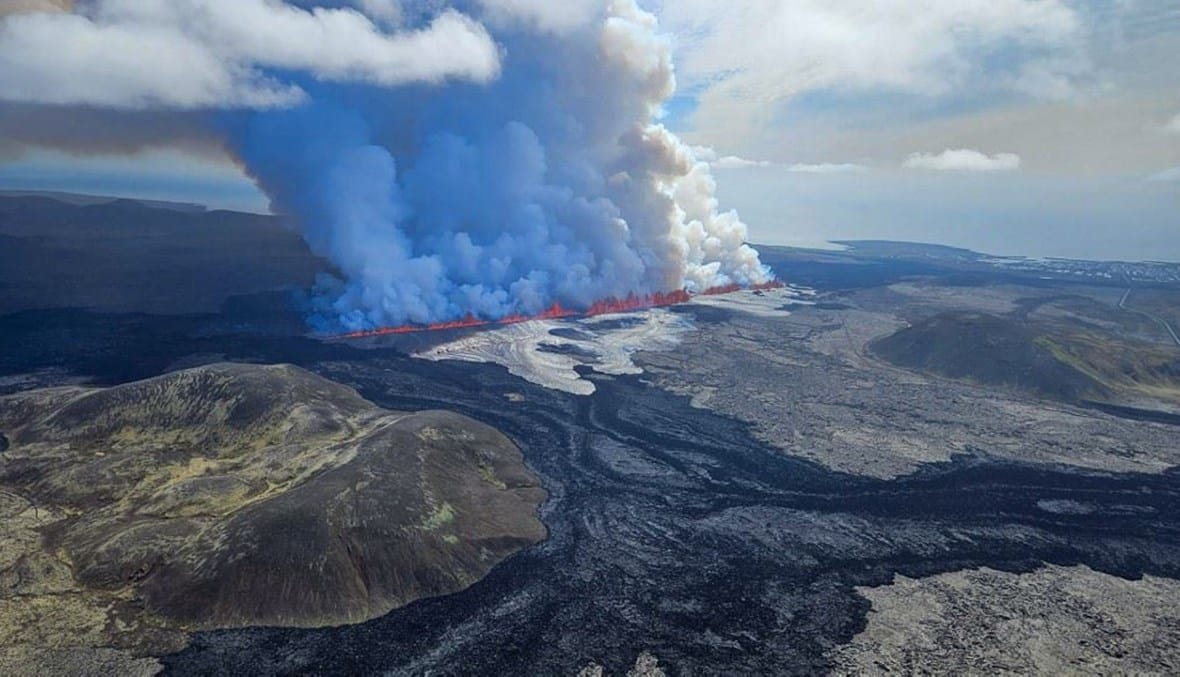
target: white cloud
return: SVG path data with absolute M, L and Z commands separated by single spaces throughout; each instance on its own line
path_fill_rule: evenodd
M 1180 165 L 1160 172 L 1149 177 L 1149 181 L 1168 182 L 1180 181 Z
M 736 169 L 758 167 L 769 167 L 774 164 L 766 161 L 757 161 L 735 156 L 723 156 L 709 163 L 711 167 L 719 169 Z
M 477 0 L 493 20 L 522 22 L 544 30 L 561 31 L 585 25 L 597 14 L 601 14 L 606 3 L 602 0 Z
M 1164 130 L 1176 134 L 1180 134 L 1180 113 L 1173 118 L 1164 126 Z
M 777 167 L 793 173 L 827 174 L 844 173 L 857 173 L 869 171 L 868 167 L 863 165 L 850 163 L 817 163 L 813 164 L 799 163 L 786 165 L 768 161 L 749 159 L 735 155 L 721 156 L 714 148 L 706 146 L 692 146 L 691 150 L 695 158 L 700 161 L 709 163 L 712 168 L 721 169 L 768 168 Z
M 1067 93 L 1073 78 L 1086 67 L 1079 51 L 1084 32 L 1081 19 L 1066 0 L 940 0 L 915 6 L 912 0 L 794 0 L 788 3 L 765 0 L 663 0 L 660 13 L 663 24 L 678 36 L 678 67 L 682 79 L 703 89 L 694 124 L 700 130 L 724 130 L 732 136 L 742 131 L 755 133 L 781 103 L 801 93 L 815 90 L 868 91 L 890 90 L 934 96 L 967 89 L 980 83 L 1055 98 Z M 993 54 L 1002 54 L 1004 58 L 987 60 Z
M 788 171 L 799 173 L 822 174 L 859 173 L 869 172 L 869 167 L 860 164 L 848 163 L 833 163 L 801 164 L 797 163 L 788 166 Z
M 1015 171 L 1021 167 L 1021 159 L 1018 155 L 1010 153 L 1000 153 L 990 156 L 977 150 L 969 149 L 949 149 L 937 154 L 913 153 L 903 163 L 904 168 L 943 171 L 986 172 Z
M 770 162 L 753 160 L 733 155 L 721 156 L 714 148 L 706 146 L 691 146 L 690 150 L 696 160 L 707 163 L 715 169 L 735 169 L 755 167 L 768 167 L 775 165 Z
M 691 146 L 690 149 L 696 159 L 705 162 L 712 162 L 718 159 L 718 155 L 715 149 L 707 146 Z
M 375 20 L 390 24 L 398 24 L 402 19 L 402 10 L 399 0 L 354 0 L 354 4 L 368 16 Z
M 298 88 L 265 74 L 265 69 L 302 71 L 322 80 L 364 82 L 388 86 L 412 82 L 437 82 L 453 77 L 485 82 L 499 74 L 499 52 L 483 26 L 451 10 L 441 14 L 422 30 L 386 33 L 365 16 L 350 9 L 304 9 L 271 0 L 98 0 L 85 6 L 86 14 L 20 13 L 0 18 L 0 99 L 30 103 L 78 104 L 137 109 L 147 108 L 268 107 L 292 105 L 304 96 Z

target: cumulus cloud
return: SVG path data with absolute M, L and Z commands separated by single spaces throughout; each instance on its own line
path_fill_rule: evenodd
M 1080 47 L 1084 33 L 1079 13 L 1065 0 L 945 0 L 923 3 L 919 12 L 911 0 L 796 0 L 789 2 L 742 0 L 720 3 L 710 0 L 664 0 L 660 18 L 678 34 L 680 76 L 704 90 L 695 116 L 697 129 L 756 130 L 781 103 L 801 93 L 814 90 L 861 91 L 891 90 L 935 96 L 978 86 L 1000 87 L 1050 98 L 1062 96 L 1086 66 Z
M 162 108 L 194 109 L 218 107 L 267 108 L 289 106 L 305 99 L 303 89 L 272 74 L 276 71 L 303 72 L 320 81 L 361 82 L 384 85 L 463 79 L 485 82 L 499 74 L 499 50 L 480 23 L 449 9 L 419 29 L 387 33 L 361 13 L 348 8 L 304 8 L 270 0 L 96 0 L 83 6 L 81 13 L 16 12 L 0 18 L 0 98 L 10 101 L 50 104 L 78 104 L 131 109 Z
M 975 149 L 947 149 L 940 153 L 934 154 L 913 153 L 903 163 L 904 168 L 940 171 L 987 172 L 1017 171 L 1021 166 L 1021 159 L 1018 155 L 1010 153 L 998 153 L 990 156 Z

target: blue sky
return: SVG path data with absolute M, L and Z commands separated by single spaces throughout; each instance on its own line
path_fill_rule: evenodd
M 1077 177 L 1053 175 L 999 174 L 980 176 L 951 173 L 924 175 L 901 172 L 854 175 L 808 174 L 771 169 L 738 169 L 720 173 L 719 197 L 725 204 L 737 205 L 762 242 L 769 244 L 800 244 L 833 239 L 886 239 L 943 243 L 1001 255 L 1127 260 L 1180 260 L 1177 217 L 1180 201 L 1175 183 L 1143 181 L 1141 177 Z
M 1102 258 L 1180 258 L 1180 3 L 1141 0 L 944 0 L 919 8 L 909 0 L 792 0 L 788 2 L 664 0 L 648 3 L 673 41 L 679 91 L 665 106 L 664 123 L 713 160 L 723 206 L 738 208 L 755 242 L 784 243 L 825 239 L 890 238 L 963 245 L 997 253 Z M 61 190 L 197 201 L 220 207 L 263 211 L 268 202 L 241 170 L 200 134 L 170 146 L 174 132 L 106 147 L 76 147 L 78 135 L 60 132 L 79 118 L 37 132 L 27 109 L 0 104 L 0 187 Z M 545 21 L 576 21 L 576 7 L 594 2 L 571 2 L 568 16 L 548 6 Z M 147 114 L 139 128 L 169 124 Z M 365 2 L 387 13 L 397 2 Z M 265 96 L 288 96 L 286 92 L 267 90 Z
M 821 239 L 889 238 L 957 244 L 998 253 L 1099 258 L 1180 258 L 1180 154 L 1180 4 L 1129 0 L 1041 2 L 948 0 L 918 9 L 914 3 L 818 2 L 748 3 L 744 14 L 729 4 L 667 0 L 663 23 L 681 36 L 678 51 L 679 78 L 694 96 L 670 109 L 669 122 L 690 142 L 714 149 L 718 157 L 737 156 L 717 165 L 720 199 L 742 212 L 755 240 L 780 243 Z M 837 166 L 858 171 L 816 173 L 819 168 Z

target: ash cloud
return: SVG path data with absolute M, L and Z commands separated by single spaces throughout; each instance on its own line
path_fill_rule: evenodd
M 194 34 L 178 21 L 184 40 L 207 46 L 222 63 L 228 55 L 246 64 L 246 86 L 265 82 L 266 91 L 299 92 L 289 99 L 258 97 L 193 104 L 194 98 L 131 97 L 142 107 L 213 110 L 212 128 L 271 198 L 274 210 L 302 229 L 312 249 L 334 262 L 339 277 L 322 279 L 315 293 L 314 323 L 326 330 L 444 321 L 471 315 L 489 319 L 540 312 L 555 302 L 578 309 L 606 297 L 767 281 L 771 275 L 745 241 L 747 229 L 735 213 L 720 210 L 709 166 L 658 121 L 662 105 L 675 89 L 670 51 L 653 18 L 630 0 L 578 0 L 560 5 L 539 0 L 473 0 L 469 2 L 402 2 L 391 12 L 387 3 L 335 3 L 328 8 L 270 2 L 249 29 L 266 35 L 249 49 L 224 47 L 222 34 L 241 5 L 217 0 L 183 0 L 173 5 L 147 3 L 166 15 L 180 7 L 193 16 L 219 16 Z M 357 62 L 357 46 L 334 42 L 319 48 L 344 50 L 345 57 L 308 60 L 308 49 L 291 47 L 308 25 L 329 15 L 342 26 L 361 27 L 370 45 L 419 45 L 398 59 Z M 483 59 L 443 74 L 417 65 L 469 43 L 437 32 L 441 20 L 487 39 L 493 64 Z M 49 90 L 42 99 L 118 108 L 107 93 L 90 101 L 84 88 L 69 98 Z M 135 32 L 120 24 L 112 29 L 123 39 Z M 6 18 L 0 26 L 11 34 L 17 24 Z M 124 0 L 91 3 L 128 8 Z M 118 13 L 82 17 L 92 23 Z M 144 22 L 144 9 L 126 15 Z M 34 62 L 30 69 L 55 67 Z
M 32 104 L 0 102 L 0 159 L 19 157 L 31 149 L 53 149 L 79 156 L 100 155 L 131 155 L 162 147 L 174 148 L 199 157 L 214 159 L 224 158 L 224 137 L 212 123 L 214 114 L 206 111 L 183 112 L 152 110 L 131 112 L 71 106 L 44 106 Z

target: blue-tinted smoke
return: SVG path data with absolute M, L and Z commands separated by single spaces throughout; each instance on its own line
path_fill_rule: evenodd
M 389 88 L 304 82 L 310 101 L 295 109 L 232 114 L 226 121 L 231 147 L 272 199 L 275 209 L 300 227 L 313 250 L 334 262 L 340 279 L 324 279 L 317 290 L 314 319 L 321 328 L 356 329 L 457 319 L 470 314 L 483 318 L 536 313 L 556 302 L 575 308 L 612 296 L 766 280 L 768 273 L 744 242 L 745 228 L 733 214 L 718 214 L 707 167 L 695 162 L 687 148 L 652 120 L 673 85 L 668 49 L 654 33 L 650 18 L 628 2 L 614 2 L 587 25 L 558 31 L 490 19 L 488 28 L 502 49 L 500 78 L 488 84 L 457 83 Z M 480 20 L 478 8 L 461 7 Z

